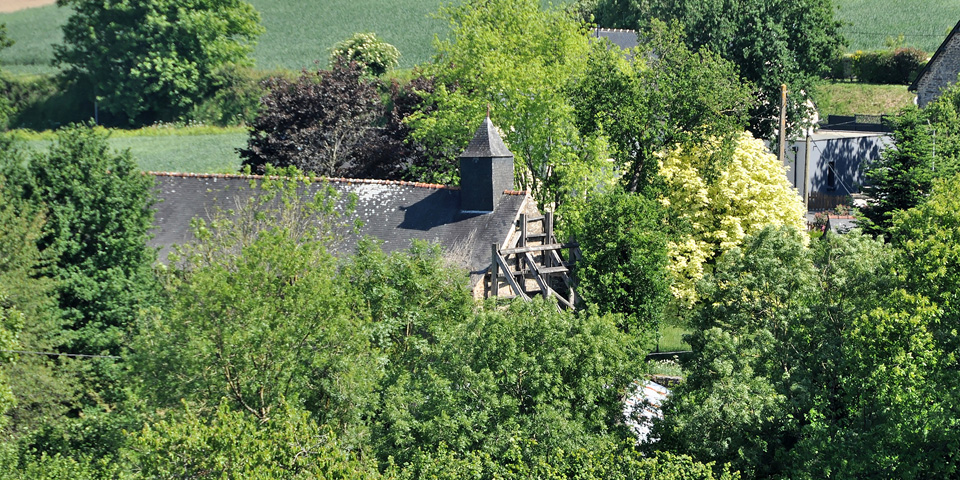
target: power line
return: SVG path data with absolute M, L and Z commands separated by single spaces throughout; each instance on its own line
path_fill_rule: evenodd
M 73 354 L 68 353 L 46 352 L 20 351 L 18 350 L 0 350 L 0 352 L 6 353 L 29 354 L 37 355 L 56 356 L 76 357 L 89 358 L 103 358 L 120 359 L 120 356 L 104 355 Z

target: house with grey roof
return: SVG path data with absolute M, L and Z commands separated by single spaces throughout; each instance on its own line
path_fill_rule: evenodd
M 449 261 L 466 269 L 470 276 L 470 285 L 477 297 L 489 295 L 489 271 L 496 254 L 490 249 L 515 247 L 534 235 L 527 231 L 527 218 L 550 218 L 539 215 L 535 202 L 527 192 L 513 190 L 514 159 L 488 116 L 481 124 L 474 137 L 460 157 L 461 183 L 459 187 L 401 181 L 337 178 L 315 178 L 307 185 L 303 195 L 313 195 L 330 185 L 344 198 L 352 195 L 356 200 L 355 207 L 347 220 L 349 224 L 359 223 L 359 229 L 345 234 L 334 250 L 349 255 L 360 237 L 371 237 L 381 241 L 383 250 L 390 252 L 408 249 L 414 240 L 439 243 Z M 148 244 L 159 249 L 160 261 L 166 261 L 172 246 L 194 240 L 190 226 L 193 218 L 209 220 L 218 205 L 227 208 L 254 194 L 249 186 L 263 177 L 241 175 L 164 173 L 149 173 L 155 177 L 158 201 L 153 237 Z M 522 284 L 522 277 L 530 272 L 529 268 L 513 272 Z M 496 281 L 497 288 L 491 294 L 498 294 L 500 282 Z
M 596 28 L 591 31 L 591 37 L 598 39 L 607 39 L 613 44 L 624 50 L 634 48 L 638 46 L 638 33 L 634 30 L 624 29 Z
M 917 93 L 917 105 L 922 108 L 939 97 L 942 91 L 952 84 L 956 82 L 960 73 L 960 22 L 958 22 L 910 86 L 907 90 Z

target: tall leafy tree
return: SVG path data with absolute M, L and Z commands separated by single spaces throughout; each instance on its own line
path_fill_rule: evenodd
M 167 306 L 142 315 L 141 330 L 134 345 L 133 363 L 145 374 L 144 394 L 160 406 L 174 406 L 183 399 L 200 408 L 216 406 L 224 396 L 232 406 L 265 421 L 285 397 L 292 405 L 304 408 L 340 431 L 356 426 L 356 419 L 368 398 L 378 370 L 365 367 L 379 362 L 368 345 L 368 338 L 341 282 L 336 281 L 336 263 L 328 249 L 342 227 L 337 193 L 329 185 L 312 195 L 301 195 L 305 178 L 294 169 L 266 170 L 280 177 L 265 179 L 251 191 L 238 194 L 245 199 L 233 209 L 213 212 L 211 223 L 197 221 L 194 230 L 196 241 L 179 247 L 178 259 L 165 278 Z
M 892 135 L 893 145 L 883 151 L 879 160 L 868 166 L 865 175 L 869 181 L 863 190 L 870 198 L 867 205 L 861 208 L 862 224 L 865 231 L 886 236 L 894 213 L 908 209 L 918 205 L 930 194 L 935 174 L 933 164 L 933 145 L 932 128 L 928 125 L 926 113 L 916 108 L 909 108 L 902 111 L 892 120 L 894 131 Z
M 637 335 L 656 330 L 669 296 L 670 278 L 667 269 L 667 238 L 664 232 L 665 216 L 662 207 L 654 200 L 618 189 L 593 198 L 587 203 L 580 222 L 570 230 L 584 255 L 576 264 L 577 291 L 586 304 L 595 306 L 600 312 L 624 314 L 624 328 Z
M 642 29 L 653 18 L 681 23 L 687 44 L 694 49 L 706 47 L 738 66 L 742 76 L 754 85 L 758 101 L 751 109 L 750 130 L 759 137 L 768 137 L 775 131 L 780 101 L 780 85 L 786 84 L 790 92 L 788 104 L 790 123 L 799 124 L 809 112 L 804 105 L 815 83 L 828 68 L 829 62 L 840 54 L 843 41 L 840 31 L 841 24 L 836 18 L 836 7 L 831 0 L 680 0 L 673 1 L 626 0 L 598 0 L 595 12 L 596 23 L 604 27 Z
M 248 2 L 241 0 L 147 0 L 132 2 L 104 0 L 58 0 L 58 6 L 72 9 L 73 13 L 64 26 L 64 42 L 54 47 L 55 62 L 64 67 L 64 75 L 88 88 L 93 100 L 106 111 L 133 122 L 146 122 L 176 118 L 211 92 L 215 73 L 228 66 L 253 64 L 249 57 L 254 41 L 262 31 L 259 14 Z
M 417 457 L 420 452 L 442 453 L 445 446 L 460 456 L 477 452 L 505 465 L 518 460 L 529 465 L 550 462 L 552 452 L 570 452 L 611 440 L 615 445 L 630 435 L 619 420 L 622 416 L 621 395 L 642 370 L 642 345 L 635 337 L 619 332 L 612 317 L 593 314 L 577 315 L 559 311 L 547 300 L 513 303 L 507 311 L 486 310 L 440 332 L 433 348 L 411 364 L 400 365 L 390 371 L 383 387 L 383 401 L 374 426 L 378 454 L 384 462 L 391 457 L 401 466 Z
M 827 476 L 921 478 L 951 471 L 949 450 L 958 440 L 951 430 L 955 416 L 955 366 L 949 349 L 955 348 L 955 335 L 946 333 L 938 304 L 904 282 L 900 270 L 915 261 L 934 271 L 942 260 L 908 253 L 915 260 L 903 262 L 901 254 L 880 241 L 857 233 L 841 236 L 830 234 L 811 248 L 804 247 L 801 234 L 795 230 L 767 228 L 722 256 L 702 289 L 703 300 L 692 320 L 696 331 L 688 338 L 695 352 L 685 383 L 674 391 L 658 426 L 661 442 L 652 447 L 691 455 L 700 461 L 728 462 L 752 477 L 822 478 Z M 924 293 L 940 296 L 952 286 L 934 280 Z
M 443 8 L 439 15 L 450 23 L 450 37 L 436 43 L 434 61 L 425 73 L 434 77 L 437 85 L 433 92 L 424 92 L 425 108 L 407 119 L 412 138 L 428 147 L 428 160 L 418 171 L 422 179 L 446 183 L 458 183 L 457 160 L 489 108 L 494 123 L 501 129 L 503 139 L 516 157 L 516 186 L 531 191 L 541 205 L 562 203 L 572 191 L 567 181 L 587 171 L 597 171 L 602 168 L 601 155 L 588 140 L 580 137 L 574 121 L 573 108 L 562 89 L 575 74 L 583 69 L 588 47 L 585 25 L 564 10 L 553 8 L 543 9 L 537 0 L 471 0 L 460 5 Z
M 30 433 L 30 446 L 51 455 L 76 451 L 98 458 L 115 454 L 122 440 L 121 428 L 128 428 L 131 418 L 116 411 L 128 397 L 120 376 L 123 368 L 120 359 L 141 310 L 155 303 L 157 291 L 152 269 L 155 253 L 145 245 L 153 219 L 152 179 L 142 174 L 128 153 L 112 152 L 103 133 L 86 127 L 72 126 L 58 131 L 56 140 L 45 150 L 22 155 L 3 155 L 2 169 L 7 176 L 6 187 L 15 200 L 29 205 L 30 211 L 47 219 L 42 232 L 34 242 L 48 261 L 40 271 L 54 281 L 53 304 L 29 319 L 22 338 L 39 351 L 94 355 L 82 360 L 63 357 L 50 361 L 32 357 L 18 366 L 23 374 L 18 380 L 26 400 L 14 411 L 17 433 Z
M 153 218 L 152 179 L 142 174 L 128 152 L 117 153 L 111 149 L 104 133 L 83 126 L 72 126 L 61 130 L 48 150 L 32 152 L 25 166 L 22 158 L 9 158 L 3 165 L 11 191 L 45 215 L 47 220 L 43 235 L 37 241 L 38 248 L 55 258 L 47 271 L 57 282 L 57 297 L 69 334 L 63 340 L 62 348 L 77 353 L 118 355 L 124 343 L 124 337 L 141 309 L 151 304 L 155 294 L 152 266 L 155 255 L 146 245 Z
M 578 127 L 583 134 L 604 134 L 609 140 L 613 156 L 624 173 L 623 182 L 628 189 L 655 196 L 659 183 L 658 155 L 662 150 L 687 145 L 695 145 L 720 137 L 729 146 L 746 125 L 748 111 L 753 102 L 748 84 L 739 77 L 735 66 L 705 48 L 692 49 L 683 44 L 680 25 L 654 21 L 643 35 L 643 44 L 628 53 L 611 45 L 599 41 L 591 48 L 586 67 L 569 90 L 571 101 L 575 108 Z M 723 156 L 718 152 L 711 158 L 718 166 L 723 163 Z
M 689 306 L 697 301 L 696 285 L 721 254 L 739 245 L 749 235 L 756 234 L 768 225 L 787 225 L 801 230 L 805 225 L 803 205 L 784 175 L 782 166 L 760 141 L 743 132 L 731 153 L 724 152 L 724 145 L 720 139 L 697 146 L 681 147 L 665 152 L 661 158 L 660 171 L 664 184 L 660 200 L 666 207 L 671 234 L 668 240 L 669 270 L 672 276 L 671 292 L 683 304 Z M 719 155 L 723 163 L 712 160 Z
M 263 172 L 267 164 L 280 168 L 295 167 L 303 171 L 326 176 L 341 175 L 370 169 L 360 156 L 364 144 L 372 139 L 375 122 L 380 118 L 383 109 L 379 92 L 379 81 L 365 76 L 366 66 L 339 56 L 330 71 L 305 72 L 294 82 L 281 78 L 270 79 L 265 85 L 269 91 L 261 100 L 261 108 L 257 119 L 251 127 L 247 148 L 239 150 L 244 165 L 259 173 Z
M 44 355 L 12 355 L 9 350 L 39 351 L 44 352 L 56 350 L 64 340 L 62 317 L 58 308 L 54 281 L 46 273 L 52 259 L 49 251 L 41 251 L 38 247 L 45 223 L 45 215 L 42 210 L 32 207 L 9 190 L 6 180 L 0 177 L 0 294 L 2 298 L 0 309 L 5 313 L 2 338 L 5 343 L 2 371 L 17 403 L 5 413 L 9 420 L 4 426 L 11 438 L 18 438 L 37 429 L 45 422 L 61 419 L 70 409 L 76 406 L 76 385 L 70 367 Z

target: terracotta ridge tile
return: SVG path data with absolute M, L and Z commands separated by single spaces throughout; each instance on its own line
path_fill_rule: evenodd
M 408 186 L 418 188 L 442 189 L 451 190 L 459 190 L 460 186 L 453 186 L 421 182 L 416 182 L 396 180 L 372 179 L 364 179 L 337 177 L 308 176 L 307 179 L 311 182 L 322 182 L 354 184 L 366 184 L 385 185 Z M 161 177 L 202 178 L 217 178 L 246 179 L 255 180 L 267 178 L 263 175 L 227 174 L 203 173 L 173 172 L 164 172 L 148 171 L 143 174 Z M 279 179 L 279 176 L 270 176 L 271 179 Z

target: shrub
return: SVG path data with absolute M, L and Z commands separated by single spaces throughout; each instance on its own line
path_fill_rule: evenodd
M 865 83 L 886 84 L 907 84 L 911 82 L 926 62 L 927 53 L 915 48 L 898 48 L 894 50 L 874 51 L 870 52 L 858 51 L 852 56 L 852 71 L 858 80 Z
M 334 68 L 341 57 L 345 60 L 358 63 L 364 66 L 365 70 L 368 75 L 380 76 L 397 66 L 400 53 L 396 47 L 379 39 L 374 33 L 356 33 L 351 37 L 336 44 L 331 50 L 330 67 Z
M 908 84 L 913 82 L 920 71 L 926 65 L 929 56 L 924 51 L 914 48 L 899 48 L 893 52 L 892 69 L 897 78 L 896 83 Z

